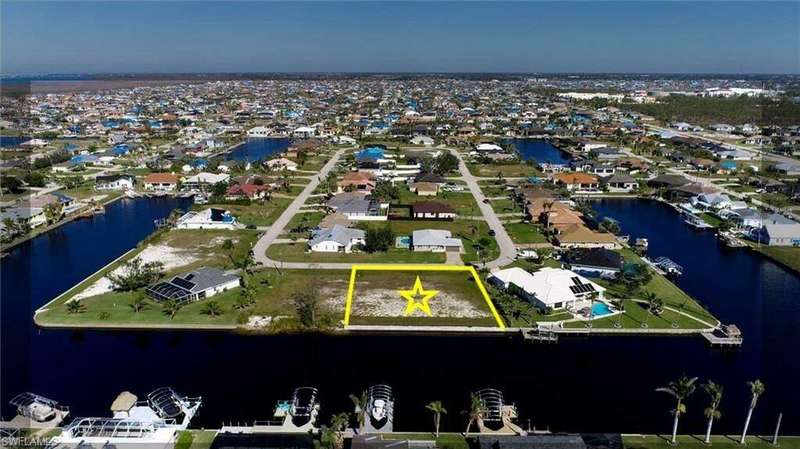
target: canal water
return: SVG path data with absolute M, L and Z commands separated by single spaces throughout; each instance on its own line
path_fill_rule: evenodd
M 18 147 L 23 143 L 31 139 L 29 137 L 17 136 L 0 136 L 0 148 L 14 148 Z
M 553 145 L 549 140 L 537 139 L 511 139 L 507 141 L 515 146 L 524 160 L 534 160 L 540 163 L 545 163 L 561 165 L 569 164 L 572 159 L 569 154 Z
M 253 162 L 262 160 L 268 158 L 274 154 L 285 151 L 290 145 L 290 140 L 286 138 L 248 138 L 245 142 L 234 149 L 226 157 L 227 160 L 237 160 L 247 162 Z
M 204 406 L 194 425 L 201 427 L 269 418 L 274 401 L 287 397 L 295 386 L 312 385 L 320 388 L 324 416 L 352 409 L 348 396 L 375 382 L 392 384 L 397 399 L 395 430 L 424 430 L 432 427 L 425 403 L 440 399 L 448 410 L 442 426 L 449 431 L 463 430 L 469 392 L 484 387 L 500 388 L 519 406 L 522 424 L 562 431 L 603 432 L 669 432 L 671 399 L 653 389 L 683 374 L 713 379 L 726 387 L 718 432 L 739 432 L 749 401 L 745 382 L 759 376 L 768 386 L 754 417 L 753 431 L 769 433 L 778 412 L 784 412 L 784 431 L 800 433 L 797 347 L 800 316 L 797 294 L 800 278 L 755 255 L 722 249 L 706 235 L 684 227 L 678 215 L 659 204 L 635 201 L 606 201 L 596 204 L 599 213 L 619 219 L 627 233 L 649 237 L 653 253 L 666 255 L 687 267 L 680 283 L 726 322 L 738 323 L 745 332 L 745 346 L 737 351 L 711 350 L 701 338 L 638 338 L 596 337 L 565 339 L 554 345 L 529 344 L 510 337 L 350 336 L 251 336 L 217 332 L 164 332 L 37 330 L 30 317 L 36 308 L 129 249 L 153 230 L 153 219 L 165 216 L 179 203 L 170 199 L 140 199 L 115 202 L 104 216 L 73 222 L 15 249 L 2 262 L 2 373 L 0 387 L 4 417 L 11 413 L 6 403 L 10 395 L 29 390 L 63 401 L 78 416 L 108 416 L 110 403 L 120 391 L 129 390 L 141 396 L 164 384 L 186 394 L 204 396 Z M 702 432 L 705 399 L 699 391 L 688 402 L 688 413 L 682 422 L 682 431 Z

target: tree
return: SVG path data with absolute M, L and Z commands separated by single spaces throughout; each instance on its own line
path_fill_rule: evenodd
M 320 304 L 321 300 L 319 294 L 319 290 L 313 281 L 304 288 L 293 293 L 290 300 L 296 311 L 301 326 L 305 328 L 314 328 L 317 324 Z
M 484 404 L 480 397 L 476 395 L 472 395 L 471 398 L 470 410 L 466 412 L 469 418 L 467 426 L 465 433 L 465 437 L 468 437 L 472 424 L 477 421 L 483 419 L 486 412 L 486 409 Z
M 440 175 L 444 175 L 457 170 L 459 162 L 457 157 L 449 152 L 443 152 L 437 157 L 432 161 L 431 168 L 432 172 Z
M 333 444 L 334 449 L 341 449 L 344 445 L 344 440 L 343 431 L 346 429 L 350 419 L 349 415 L 346 413 L 340 413 L 332 416 L 330 424 L 331 429 L 334 433 L 335 438 Z
M 219 197 L 221 197 L 225 195 L 227 191 L 228 187 L 227 183 L 221 181 L 214 184 L 211 189 L 212 196 Z
M 173 299 L 169 299 L 162 303 L 162 313 L 163 313 L 173 319 L 182 306 L 182 304 Z
M 245 282 L 243 280 L 243 284 L 240 290 L 240 294 L 235 303 L 234 308 L 241 310 L 245 309 L 255 303 L 255 290 L 249 281 Z
M 434 418 L 435 436 L 437 439 L 439 436 L 441 415 L 447 414 L 447 410 L 442 405 L 441 401 L 434 401 L 426 405 L 426 409 L 432 412 Z
M 370 253 L 376 252 L 378 251 L 383 252 L 387 251 L 394 244 L 395 236 L 390 224 L 386 222 L 386 225 L 380 228 L 376 228 L 372 227 L 368 228 L 365 234 L 365 250 Z
M 162 262 L 158 261 L 143 263 L 141 258 L 137 257 L 123 264 L 121 268 L 107 275 L 115 289 L 122 291 L 131 291 L 148 285 L 158 280 L 163 274 L 164 266 Z
M 4 176 L 0 181 L 0 187 L 8 192 L 8 193 L 15 194 L 22 192 L 22 183 L 17 177 L 13 176 Z
M 753 412 L 757 404 L 758 399 L 765 391 L 765 387 L 763 383 L 758 379 L 754 380 L 747 383 L 751 391 L 751 400 L 746 419 L 740 442 L 740 444 L 745 444 L 746 437 L 751 420 Z
M 30 172 L 25 175 L 24 179 L 27 184 L 32 187 L 45 187 L 45 177 L 41 173 L 35 172 Z
M 709 445 L 714 420 L 721 419 L 721 413 L 718 409 L 723 395 L 723 387 L 713 381 L 709 381 L 701 386 L 709 397 L 709 406 L 703 411 L 708 421 L 704 442 Z
M 129 305 L 135 314 L 143 310 L 147 305 L 144 295 L 137 295 L 133 299 Z
M 605 218 L 598 227 L 600 231 L 610 233 L 615 235 L 619 234 L 620 230 L 621 230 L 619 225 L 616 221 L 606 218 Z
M 363 428 L 365 422 L 369 399 L 369 395 L 367 390 L 364 390 L 359 397 L 354 394 L 350 394 L 349 397 L 354 404 L 356 416 L 359 428 L 359 429 Z
M 388 181 L 379 181 L 376 185 L 371 195 L 384 201 L 391 200 L 396 200 L 400 198 L 400 191 L 398 187 L 392 183 Z
M 63 205 L 59 202 L 54 202 L 44 206 L 43 211 L 46 218 L 47 223 L 50 224 L 57 222 L 63 217 Z
M 205 303 L 201 309 L 201 313 L 207 315 L 211 317 L 215 317 L 225 313 L 219 303 L 215 300 L 210 300 Z
M 69 314 L 73 314 L 82 313 L 85 311 L 85 305 L 78 300 L 74 299 L 66 302 L 66 307 Z
M 477 254 L 483 266 L 485 266 L 486 262 L 486 259 L 488 255 L 488 249 L 491 244 L 491 239 L 484 236 L 479 238 L 475 244 Z
M 627 263 L 617 275 L 616 281 L 624 285 L 626 292 L 633 293 L 639 290 L 642 286 L 647 284 L 652 278 L 652 274 L 646 265 L 642 263 Z
M 690 378 L 683 376 L 676 381 L 671 382 L 665 387 L 657 388 L 656 391 L 666 393 L 674 397 L 677 401 L 676 408 L 672 411 L 674 418 L 671 441 L 672 445 L 676 443 L 677 432 L 680 416 L 686 412 L 686 408 L 684 402 L 696 389 L 695 385 L 697 378 Z

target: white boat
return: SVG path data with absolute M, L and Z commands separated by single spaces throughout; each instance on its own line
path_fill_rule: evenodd
M 178 431 L 186 429 L 202 403 L 202 398 L 187 398 L 176 393 L 170 388 L 165 387 L 155 390 L 149 394 L 146 401 L 138 401 L 137 397 L 129 392 L 122 392 L 112 404 L 113 418 L 97 417 L 77 418 L 48 443 L 47 449 L 106 448 L 110 447 L 123 448 L 147 447 L 168 449 L 173 447 L 177 439 Z
M 368 395 L 367 408 L 364 412 L 368 416 L 364 423 L 364 433 L 380 433 L 393 431 L 393 423 L 394 401 L 392 389 L 389 385 L 380 384 L 369 387 L 367 393 Z
M 696 215 L 687 212 L 683 214 L 685 222 L 691 226 L 697 229 L 707 229 L 714 227 L 708 224 L 701 218 Z

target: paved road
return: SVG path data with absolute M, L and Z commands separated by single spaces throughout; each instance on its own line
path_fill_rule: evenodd
M 485 198 L 478 184 L 478 178 L 471 174 L 460 153 L 456 150 L 451 148 L 446 148 L 459 159 L 459 170 L 461 174 L 461 178 L 467 185 L 478 205 L 481 211 L 485 221 L 495 233 L 495 238 L 500 249 L 500 256 L 496 259 L 487 263 L 486 268 L 491 269 L 500 267 L 511 263 L 515 260 L 516 252 L 515 245 L 506 231 L 502 223 L 490 205 L 483 202 Z
M 349 149 L 339 149 L 321 169 L 316 177 L 312 178 L 303 190 L 290 204 L 278 218 L 260 238 L 256 243 L 253 248 L 254 257 L 255 261 L 269 267 L 276 265 L 287 268 L 296 268 L 290 265 L 303 265 L 297 268 L 309 268 L 310 264 L 304 263 L 296 264 L 276 262 L 269 259 L 266 255 L 266 250 L 278 237 L 294 216 L 297 213 L 320 183 L 320 180 L 326 178 L 328 174 L 336 165 L 341 155 Z M 340 268 L 338 265 L 347 265 L 347 269 L 351 264 L 316 264 L 321 268 Z M 323 265 L 337 265 L 336 267 L 327 267 Z

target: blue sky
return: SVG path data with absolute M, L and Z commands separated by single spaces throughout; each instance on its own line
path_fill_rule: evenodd
M 615 72 L 800 73 L 800 3 L 732 2 L 691 3 L 687 2 L 486 2 L 435 3 L 233 2 L 96 2 L 20 3 L 2 1 L 2 73 L 235 72 L 360 71 L 383 72 Z

